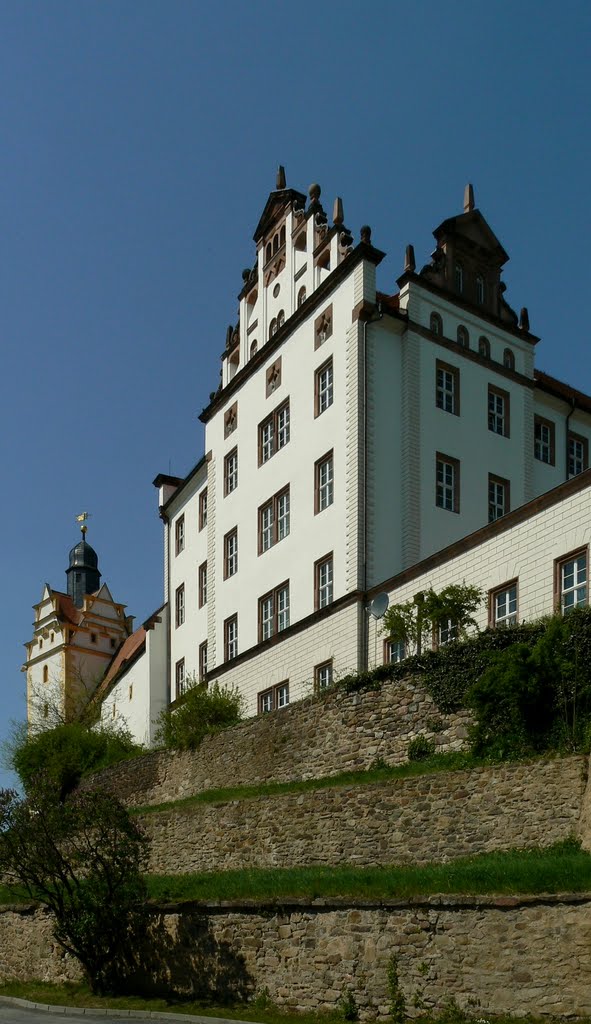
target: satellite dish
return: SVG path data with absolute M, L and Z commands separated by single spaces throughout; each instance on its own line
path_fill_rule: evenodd
M 389 598 L 387 593 L 384 592 L 377 595 L 372 601 L 370 605 L 370 613 L 375 619 L 379 619 L 383 617 L 389 605 Z

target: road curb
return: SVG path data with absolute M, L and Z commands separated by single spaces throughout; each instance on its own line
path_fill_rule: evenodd
M 59 1015 L 74 1015 L 79 1014 L 91 1017 L 108 1017 L 138 1019 L 166 1020 L 194 1022 L 194 1024 L 253 1024 L 253 1022 L 247 1022 L 231 1019 L 213 1017 L 161 1011 L 135 1010 L 66 1006 L 54 1004 L 47 1004 L 34 1002 L 16 997 L 0 996 L 0 1005 L 9 1005 L 20 1006 L 27 1009 L 33 1009 Z

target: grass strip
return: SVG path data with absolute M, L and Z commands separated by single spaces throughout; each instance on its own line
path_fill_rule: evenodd
M 591 855 L 581 850 L 577 843 L 570 840 L 542 849 L 500 851 L 419 866 L 352 867 L 348 865 L 327 867 L 309 867 L 278 869 L 253 869 L 168 876 L 148 876 L 149 896 L 156 901 L 172 902 L 188 900 L 238 901 L 245 900 L 276 902 L 292 898 L 314 899 L 343 897 L 380 900 L 432 895 L 527 895 L 558 892 L 573 893 L 591 891 Z
M 396 766 L 390 766 L 380 763 L 375 767 L 365 770 L 343 772 L 336 775 L 279 783 L 270 782 L 253 785 L 210 789 L 189 797 L 153 805 L 148 805 L 134 808 L 132 813 L 144 815 L 179 808 L 189 808 L 193 805 L 204 803 L 219 803 L 242 799 L 253 799 L 261 796 L 270 797 L 281 795 L 285 793 L 297 793 L 352 785 L 369 784 L 430 774 L 435 772 L 452 771 L 475 768 L 490 763 L 465 752 L 452 752 L 436 755 L 421 761 L 409 762 Z

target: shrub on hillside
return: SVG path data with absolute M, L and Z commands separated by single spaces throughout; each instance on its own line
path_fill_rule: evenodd
M 190 684 L 181 705 L 173 709 L 167 708 L 160 714 L 158 740 L 164 747 L 179 750 L 197 748 L 205 736 L 238 723 L 242 719 L 243 697 L 238 691 L 225 687 L 221 687 L 215 682 L 209 687 L 204 683 Z

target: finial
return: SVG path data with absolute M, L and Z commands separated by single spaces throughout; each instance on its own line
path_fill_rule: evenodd
M 363 225 L 360 230 L 360 234 L 361 242 L 371 244 L 371 227 L 367 225 Z
M 414 249 L 413 244 L 406 245 L 405 256 L 405 260 L 404 271 L 407 272 L 414 273 L 416 268 Z
M 475 207 L 474 192 L 472 184 L 466 184 L 464 192 L 464 213 L 473 211 Z
M 286 187 L 286 181 L 285 170 L 283 166 L 279 165 L 277 172 L 276 181 L 276 190 L 284 190 Z
M 333 221 L 335 225 L 339 225 L 343 224 L 344 220 L 343 203 L 341 197 L 336 197 L 334 202 L 333 213 Z
M 83 512 L 75 517 L 76 522 L 81 523 L 81 532 L 84 540 L 88 529 L 85 524 L 87 519 L 90 518 L 90 514 L 87 512 Z
M 319 184 L 315 183 L 310 185 L 308 192 L 311 201 L 315 202 L 319 200 L 321 193 L 321 189 Z
M 520 312 L 519 323 L 519 328 L 524 331 L 529 332 L 530 329 L 529 318 L 527 307 L 523 307 Z

